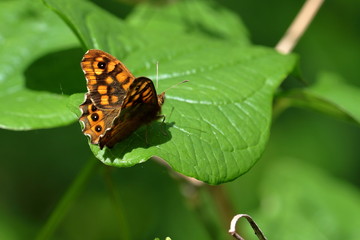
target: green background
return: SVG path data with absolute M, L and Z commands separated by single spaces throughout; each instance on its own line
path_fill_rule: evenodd
M 316 84 L 299 91 L 293 85 L 301 85 L 295 80 L 285 82 L 278 96 L 279 102 L 286 102 L 290 107 L 276 115 L 271 127 L 269 141 L 263 143 L 266 152 L 259 151 L 262 156 L 251 170 L 234 181 L 215 187 L 196 188 L 172 176 L 166 168 L 151 160 L 128 168 L 107 167 L 95 158 L 82 133 L 75 113 L 63 114 L 76 106 L 80 96 L 73 96 L 69 104 L 66 95 L 85 92 L 85 81 L 78 63 L 84 53 L 79 41 L 64 22 L 48 8 L 44 7 L 39 13 L 36 3 L 24 1 L 2 1 L 0 31 L 0 56 L 2 60 L 1 75 L 25 90 L 21 96 L 14 96 L 6 82 L 0 82 L 2 89 L 9 91 L 0 93 L 0 121 L 7 124 L 1 131 L 0 160 L 0 239 L 26 239 L 44 236 L 50 232 L 50 239 L 149 239 L 170 237 L 174 239 L 232 239 L 226 234 L 231 216 L 237 213 L 251 214 L 269 239 L 357 239 L 360 223 L 358 217 L 360 213 L 359 179 L 360 140 L 358 100 L 359 96 L 358 66 L 360 59 L 359 1 L 326 1 L 294 51 L 299 55 L 299 68 L 304 81 Z M 223 30 L 230 40 L 227 44 L 231 49 L 231 41 L 247 41 L 235 38 L 247 30 L 252 43 L 272 48 L 279 41 L 301 6 L 301 1 L 219 1 L 223 7 L 241 17 L 247 29 Z M 142 5 L 112 1 L 94 1 L 98 7 L 124 18 L 128 16 Z M 49 111 L 34 119 L 30 111 L 38 111 L 25 105 L 37 106 L 45 103 L 49 105 Z M 93 15 L 85 17 L 76 14 L 78 10 L 71 9 L 79 22 L 96 21 L 101 24 L 103 19 Z M 245 171 L 219 179 L 208 179 L 205 169 L 203 179 L 215 184 L 231 180 Z M 171 16 L 165 15 L 160 23 L 151 23 L 161 30 L 174 27 L 165 25 Z M 126 44 L 130 48 L 123 50 L 121 45 L 113 47 L 124 53 L 141 44 L 140 40 Z M 145 54 L 161 54 L 161 42 L 155 42 L 160 46 Z M 45 92 L 38 100 L 27 90 Z M 177 88 L 174 94 L 185 92 L 189 86 L 183 85 L 185 89 Z M 219 8 L 213 8 L 214 13 L 224 17 Z M 136 59 L 133 54 L 129 61 L 136 67 Z M 62 81 L 49 81 L 55 76 L 61 76 Z M 33 128 L 49 128 L 27 131 L 13 131 Z M 35 102 L 23 102 L 27 96 Z M 253 157 L 250 165 L 254 164 L 259 157 Z M 244 224 L 240 231 L 245 232 L 248 227 Z M 147 71 L 155 75 L 151 65 Z M 128 35 L 135 34 L 130 27 Z M 11 113 L 23 113 L 10 117 Z M 116 39 L 123 43 L 127 39 Z M 17 125 L 12 126 L 14 117 Z M 107 30 L 114 32 L 116 28 Z

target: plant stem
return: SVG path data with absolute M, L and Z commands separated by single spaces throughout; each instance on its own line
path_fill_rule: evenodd
M 173 171 L 174 175 L 173 176 L 177 179 L 182 190 L 181 192 L 188 203 L 194 210 L 211 238 L 215 240 L 220 238 L 223 232 L 223 229 L 227 228 L 229 222 L 232 218 L 234 214 L 234 209 L 228 197 L 228 195 L 225 191 L 222 186 L 211 186 L 200 181 Z M 151 158 L 171 171 L 173 170 L 168 164 L 168 163 L 159 157 L 155 156 Z
M 304 4 L 302 8 L 290 26 L 287 30 L 285 34 L 276 46 L 275 49 L 279 52 L 285 54 L 290 53 L 297 43 L 311 22 L 313 18 L 322 4 L 324 0 L 307 0 Z
M 50 239 L 54 232 L 57 228 L 60 223 L 63 219 L 82 190 L 84 188 L 85 184 L 91 175 L 98 161 L 96 161 L 92 157 L 86 164 L 76 178 L 60 201 L 57 205 L 53 212 L 52 212 L 45 225 L 43 226 L 36 239 L 41 240 Z
M 118 221 L 119 231 L 119 235 L 120 239 L 127 240 L 128 240 L 132 239 L 126 219 L 126 217 L 124 213 L 124 205 L 121 200 L 121 196 L 119 192 L 119 191 L 114 184 L 113 178 L 112 178 L 111 174 L 112 168 L 107 166 L 103 166 L 105 167 L 104 179 L 105 177 L 105 183 L 109 191 L 110 195 Z
M 214 203 L 221 218 L 222 225 L 226 228 L 228 225 L 228 223 L 232 218 L 235 212 L 234 208 L 230 200 L 229 201 L 229 196 L 226 191 L 222 185 L 218 185 L 220 186 L 207 186 L 207 189 L 209 192 L 214 201 Z
M 188 202 L 192 207 L 197 215 L 205 230 L 207 231 L 209 238 L 214 240 L 221 239 L 223 234 L 223 227 L 221 221 L 218 216 L 218 212 L 214 211 L 216 209 L 215 205 L 214 200 L 208 190 L 205 186 L 200 187 L 192 186 L 196 188 L 195 192 L 192 194 L 196 196 L 189 198 L 185 196 Z M 187 183 L 190 184 L 192 183 Z
M 272 119 L 273 122 L 286 110 L 291 106 L 291 100 L 287 98 L 283 97 L 277 97 L 279 98 L 275 98 L 275 100 L 273 104 Z

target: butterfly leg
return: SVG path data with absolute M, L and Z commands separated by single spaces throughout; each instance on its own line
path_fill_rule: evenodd
M 162 123 L 165 123 L 166 116 L 164 115 L 161 115 L 157 116 L 158 119 L 163 118 Z
M 161 118 L 163 118 L 161 124 L 162 128 L 161 126 L 160 129 L 161 133 L 165 136 L 169 136 L 168 135 L 166 131 L 166 123 L 165 125 L 166 116 L 164 115 L 160 115 L 158 116 L 159 120 Z
M 163 118 L 162 122 L 164 129 L 162 129 L 162 132 L 164 136 L 168 136 L 166 129 L 165 120 L 166 120 L 166 116 L 164 115 L 160 115 L 159 114 L 158 119 Z M 169 115 L 169 119 L 170 118 L 174 110 L 174 108 L 173 106 Z
M 149 146 L 148 135 L 148 130 L 149 126 L 150 125 L 146 124 L 145 135 L 145 142 L 147 146 Z

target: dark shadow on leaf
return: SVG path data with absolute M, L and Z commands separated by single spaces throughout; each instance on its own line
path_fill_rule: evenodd
M 136 2 L 130 1 L 123 1 L 125 0 L 119 1 L 111 1 L 95 0 L 91 0 L 91 2 L 92 2 L 98 6 L 120 18 L 124 19 L 132 11 L 134 6 L 135 6 Z
M 125 154 L 139 148 L 147 149 L 151 147 L 160 145 L 171 140 L 172 136 L 169 128 L 174 126 L 175 122 L 168 123 L 158 122 L 154 122 L 149 125 L 143 126 L 132 134 L 131 136 L 124 140 L 118 143 L 112 148 L 105 148 L 103 155 L 103 159 L 110 159 L 112 163 L 116 159 L 123 159 Z M 138 163 L 135 159 L 134 164 Z
M 34 61 L 25 71 L 25 87 L 32 90 L 50 92 L 52 93 L 69 95 L 78 92 L 84 92 L 86 89 L 86 82 L 80 66 L 80 62 L 84 53 L 84 51 L 80 48 L 74 48 L 50 53 Z

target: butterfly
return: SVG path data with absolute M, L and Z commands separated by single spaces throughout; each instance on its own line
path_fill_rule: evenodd
M 133 132 L 141 126 L 149 123 L 160 118 L 161 108 L 165 99 L 165 91 L 157 95 L 153 82 L 149 78 L 143 77 L 135 78 L 131 72 L 117 59 L 113 56 L 103 51 L 92 49 L 85 53 L 81 62 L 81 66 L 86 78 L 88 91 L 85 95 L 85 100 L 79 107 L 82 113 L 79 119 L 83 124 L 83 133 L 89 137 L 92 144 L 97 144 L 102 150 L 104 146 L 111 148 L 118 142 L 126 138 Z

